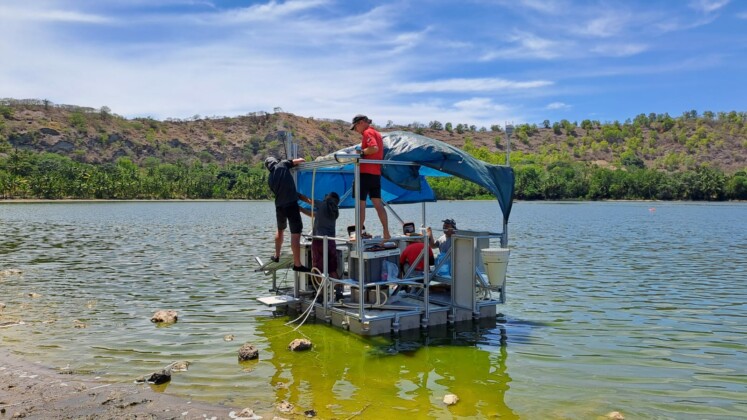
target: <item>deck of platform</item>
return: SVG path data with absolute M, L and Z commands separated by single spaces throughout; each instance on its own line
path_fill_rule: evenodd
M 369 336 L 392 333 L 396 334 L 402 331 L 424 329 L 449 325 L 465 321 L 477 321 L 481 318 L 488 318 L 495 319 L 496 314 L 495 307 L 497 300 L 487 300 L 482 307 L 486 309 L 476 314 L 470 310 L 455 308 L 449 304 L 450 298 L 449 293 L 438 293 L 430 296 L 427 317 L 424 300 L 421 296 L 405 294 L 390 305 L 384 305 L 364 304 L 364 315 L 360 319 L 360 306 L 349 295 L 342 302 L 330 303 L 326 309 L 323 304 L 315 301 L 312 315 L 317 321 L 328 323 L 336 327 L 356 333 L 360 335 Z M 302 298 L 295 307 L 289 308 L 296 312 L 305 312 L 312 303 L 311 299 Z

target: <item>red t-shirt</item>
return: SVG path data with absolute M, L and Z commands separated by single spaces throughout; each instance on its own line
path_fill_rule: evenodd
M 365 155 L 364 159 L 382 160 L 384 155 L 384 149 L 382 137 L 378 131 L 371 127 L 368 127 L 362 134 L 361 150 L 374 146 L 379 150 L 375 153 Z M 360 163 L 360 172 L 375 175 L 381 175 L 381 164 Z
M 400 263 L 401 267 L 404 263 L 412 264 L 417 258 L 421 253 L 424 245 L 423 242 L 415 242 L 408 245 L 402 252 L 400 256 Z M 424 269 L 424 262 L 425 258 L 422 258 L 414 270 L 423 271 Z M 434 255 L 431 249 L 429 248 L 429 255 L 430 265 L 434 264 Z

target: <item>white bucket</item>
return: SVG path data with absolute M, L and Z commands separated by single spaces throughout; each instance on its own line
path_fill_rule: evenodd
M 491 286 L 503 286 L 505 280 L 510 250 L 507 248 L 486 248 L 481 250 L 482 260 Z

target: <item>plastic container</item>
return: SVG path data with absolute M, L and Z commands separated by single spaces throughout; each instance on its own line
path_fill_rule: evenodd
M 510 250 L 507 248 L 486 248 L 481 250 L 482 260 L 491 286 L 503 286 L 505 280 Z

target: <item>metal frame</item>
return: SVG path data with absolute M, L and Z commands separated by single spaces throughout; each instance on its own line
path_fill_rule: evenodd
M 502 220 L 503 233 L 478 232 L 461 230 L 452 236 L 451 261 L 452 273 L 450 302 L 432 301 L 430 294 L 431 281 L 444 281 L 436 275 L 438 266 L 431 273 L 430 264 L 424 264 L 423 276 L 411 276 L 417 260 L 402 279 L 366 283 L 366 246 L 381 240 L 366 240 L 361 235 L 361 226 L 357 223 L 360 219 L 360 200 L 355 198 L 355 239 L 319 237 L 324 240 L 323 291 L 324 297 L 320 303 L 300 296 L 301 276 L 312 276 L 294 272 L 294 296 L 297 300 L 297 310 L 305 310 L 314 305 L 314 315 L 330 323 L 364 335 L 375 335 L 387 332 L 457 322 L 466 319 L 478 319 L 483 317 L 483 307 L 505 302 L 505 290 L 500 290 L 500 300 L 478 300 L 477 293 L 478 287 L 485 289 L 477 266 L 482 264 L 479 250 L 492 239 L 499 238 L 502 247 L 507 246 L 507 223 Z M 336 279 L 329 276 L 327 242 L 331 239 L 348 247 L 347 267 L 351 269 L 354 256 L 358 257 L 357 279 L 347 278 Z M 366 302 L 367 290 L 380 290 L 382 285 L 415 286 L 420 288 L 421 293 L 402 296 L 399 305 L 374 305 Z M 354 163 L 354 197 L 360 197 L 360 154 L 337 153 L 334 160 L 301 163 L 297 169 L 306 170 L 335 166 L 344 163 Z M 360 297 L 355 305 L 328 302 L 335 283 L 357 288 Z M 424 248 L 418 260 L 428 256 L 429 240 L 426 230 L 426 203 L 422 202 L 420 227 Z M 374 163 L 390 165 L 419 165 L 413 162 L 408 162 L 366 159 L 366 163 Z M 297 155 L 297 146 L 289 140 L 285 145 L 290 160 Z M 384 203 L 386 211 L 390 211 L 398 221 L 403 222 L 388 203 Z M 393 236 L 392 241 L 412 240 L 412 238 Z M 275 282 L 276 277 L 275 270 L 271 270 L 273 277 L 273 289 L 277 289 Z M 462 259 L 463 248 L 472 250 Z M 265 266 L 256 271 L 268 272 Z M 294 170 L 294 179 L 298 176 Z

